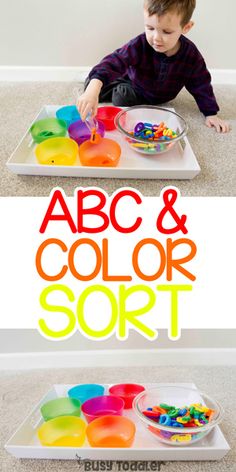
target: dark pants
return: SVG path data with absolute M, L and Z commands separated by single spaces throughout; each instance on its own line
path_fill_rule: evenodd
M 125 78 L 120 78 L 114 81 L 107 85 L 102 87 L 99 97 L 99 102 L 112 102 L 116 106 L 130 106 L 141 105 L 147 103 L 144 97 L 138 94 L 134 89 L 130 80 Z M 85 82 L 84 90 L 86 89 L 90 81 L 88 77 Z

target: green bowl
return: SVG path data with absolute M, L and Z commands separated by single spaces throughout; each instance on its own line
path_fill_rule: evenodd
M 64 416 L 77 416 L 79 417 L 81 413 L 81 403 L 79 400 L 71 398 L 66 397 L 62 397 L 46 402 L 41 408 L 41 413 L 43 417 L 44 420 L 47 421 L 57 417 Z
M 45 140 L 51 138 L 59 137 L 63 137 L 66 135 L 67 131 L 67 126 L 65 121 L 55 118 L 45 118 L 47 119 L 40 120 L 36 122 L 31 126 L 30 131 L 33 139 L 36 143 L 40 143 Z

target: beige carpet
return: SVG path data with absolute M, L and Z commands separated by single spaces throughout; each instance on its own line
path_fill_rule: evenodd
M 80 383 L 95 382 L 99 383 L 138 382 L 195 382 L 200 389 L 211 395 L 222 404 L 225 414 L 221 428 L 231 447 L 231 451 L 220 461 L 190 462 L 167 462 L 160 465 L 160 472 L 236 472 L 236 413 L 235 402 L 236 380 L 236 367 L 179 367 L 149 367 L 121 368 L 104 368 L 60 370 L 49 371 L 45 370 L 36 371 L 0 373 L 0 456 L 0 472 L 70 472 L 81 470 L 75 461 L 31 460 L 16 459 L 4 450 L 3 446 L 26 416 L 40 399 L 51 387 L 55 383 Z
M 1 83 L 0 88 L 1 119 L 0 128 L 0 196 L 48 196 L 53 186 L 62 186 L 67 194 L 72 196 L 75 186 L 88 186 L 95 185 L 100 186 L 110 193 L 122 186 L 133 186 L 147 196 L 158 195 L 163 185 L 176 184 L 184 196 L 236 196 L 236 86 L 215 86 L 215 91 L 222 110 L 221 117 L 229 120 L 233 129 L 229 135 L 217 135 L 215 131 L 207 129 L 203 123 L 203 119 L 197 108 L 193 99 L 185 90 L 170 105 L 175 107 L 177 112 L 183 115 L 189 124 L 190 129 L 188 137 L 201 167 L 202 171 L 193 181 L 134 180 L 102 179 L 68 178 L 33 176 L 18 176 L 10 172 L 6 167 L 6 162 L 40 109 L 44 104 L 68 104 L 73 103 L 73 89 L 76 83 L 24 83 Z M 82 83 L 79 87 L 82 91 Z

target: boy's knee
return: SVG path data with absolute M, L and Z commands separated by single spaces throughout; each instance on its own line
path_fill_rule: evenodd
M 114 88 L 112 94 L 112 103 L 116 106 L 132 106 L 136 104 L 137 104 L 137 96 L 135 92 L 131 86 L 129 84 L 121 83 Z

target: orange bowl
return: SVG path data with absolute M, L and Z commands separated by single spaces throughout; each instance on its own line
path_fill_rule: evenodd
M 134 423 L 129 419 L 123 416 L 108 415 L 97 418 L 88 425 L 86 432 L 89 443 L 92 447 L 121 448 L 127 448 L 131 446 L 133 442 L 135 435 L 136 429 Z
M 79 146 L 79 154 L 80 160 L 82 165 L 86 166 L 103 167 L 113 167 L 117 166 L 120 158 L 121 153 L 121 149 L 119 145 L 116 141 L 106 138 L 100 138 L 96 143 L 92 143 L 89 139 Z

